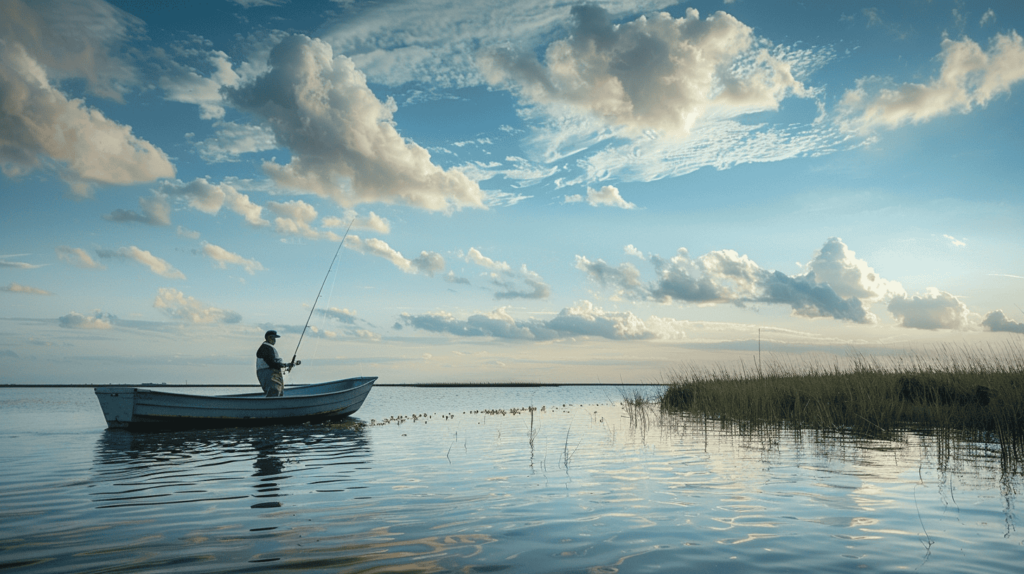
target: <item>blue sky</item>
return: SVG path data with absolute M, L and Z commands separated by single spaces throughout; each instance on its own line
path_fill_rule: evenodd
M 749 362 L 758 349 L 795 361 L 956 345 L 1018 345 L 1024 330 L 1024 196 L 1021 192 L 1024 106 L 1024 12 L 1016 2 L 663 2 L 219 1 L 184 3 L 0 0 L 0 327 L 5 383 L 254 382 L 254 352 L 267 328 L 282 331 L 281 355 L 291 356 L 338 244 L 352 225 L 305 333 L 293 383 L 375 373 L 384 382 L 447 381 L 637 382 L 655 380 L 680 365 Z

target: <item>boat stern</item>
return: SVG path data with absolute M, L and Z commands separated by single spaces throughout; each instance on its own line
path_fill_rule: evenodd
M 95 391 L 109 428 L 128 428 L 133 418 L 135 399 L 137 389 L 131 388 L 107 387 L 97 387 Z

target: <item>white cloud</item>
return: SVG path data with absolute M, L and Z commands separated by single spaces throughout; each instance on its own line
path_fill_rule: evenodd
M 878 273 L 844 244 L 840 238 L 834 237 L 827 240 L 824 246 L 816 253 L 814 258 L 806 266 L 816 283 L 829 285 L 840 297 L 847 298 L 852 297 L 867 301 L 875 301 L 894 296 L 904 295 L 905 291 L 899 283 L 881 278 Z
M 0 37 L 12 45 L 19 44 L 48 75 L 58 80 L 73 78 L 83 78 L 90 92 L 108 98 L 121 101 L 121 94 L 138 82 L 137 71 L 126 58 L 132 52 L 122 50 L 123 45 L 141 32 L 144 25 L 140 20 L 102 0 L 80 0 L 73 2 L 58 0 L 4 0 L 0 5 Z
M 253 203 L 247 195 L 241 193 L 233 186 L 227 183 L 213 184 L 209 182 L 204 178 L 198 178 L 188 183 L 179 181 L 167 182 L 160 186 L 156 192 L 160 196 L 167 198 L 175 198 L 185 201 L 191 208 L 210 215 L 216 215 L 224 205 L 236 214 L 240 215 L 251 225 L 258 227 L 266 226 L 270 223 L 262 218 L 262 207 Z
M 79 267 L 93 269 L 103 269 L 104 267 L 93 259 L 86 251 L 80 248 L 73 248 L 66 246 L 60 246 L 55 249 L 59 259 L 66 262 Z
M 640 279 L 640 271 L 630 263 L 622 263 L 617 267 L 613 267 L 600 259 L 592 262 L 584 256 L 576 255 L 576 268 L 586 272 L 589 278 L 603 286 L 612 286 L 618 289 L 616 296 L 627 294 L 635 294 L 644 290 L 644 285 Z
M 495 294 L 495 299 L 547 299 L 551 293 L 550 286 L 545 283 L 540 275 L 529 270 L 524 263 L 517 272 L 503 273 L 501 277 L 496 277 L 491 281 L 500 289 Z M 525 283 L 526 289 L 522 288 L 518 283 Z
M 967 328 L 969 311 L 965 304 L 956 297 L 946 292 L 930 287 L 925 294 L 909 297 L 901 295 L 892 299 L 888 306 L 888 310 L 900 323 L 903 327 L 929 330 L 944 329 L 952 329 L 961 330 Z
M 497 262 L 490 258 L 485 256 L 476 248 L 470 248 L 465 257 L 466 261 L 480 266 L 493 271 L 510 271 L 511 269 L 510 265 L 506 262 Z
M 759 45 L 752 29 L 723 11 L 701 20 L 696 9 L 688 8 L 684 17 L 678 19 L 661 12 L 621 24 L 612 24 L 610 12 L 596 5 L 579 5 L 572 8 L 573 26 L 569 37 L 549 44 L 542 64 L 531 53 L 495 49 L 481 59 L 480 66 L 492 84 L 509 86 L 528 102 L 542 105 L 566 104 L 637 134 L 649 129 L 686 136 L 699 119 L 709 114 L 722 117 L 775 109 L 786 95 L 805 95 L 803 84 L 795 79 L 791 63 L 772 54 L 766 47 Z
M 944 39 L 939 57 L 942 63 L 939 76 L 927 84 L 909 83 L 894 87 L 875 87 L 883 82 L 877 78 L 864 78 L 858 82 L 858 87 L 845 93 L 840 105 L 840 120 L 846 131 L 869 132 L 875 128 L 894 128 L 909 123 L 919 123 L 952 113 L 967 113 L 977 106 L 984 106 L 994 98 L 1009 92 L 1011 86 L 1024 79 L 1024 41 L 1015 31 L 1005 34 L 997 34 L 991 39 L 989 49 L 985 50 L 968 37 L 961 40 Z
M 154 307 L 159 309 L 172 318 L 192 324 L 206 324 L 215 323 L 232 324 L 241 322 L 241 316 L 237 313 L 216 308 L 203 303 L 173 288 L 161 288 L 154 302 Z
M 253 275 L 257 271 L 261 271 L 265 270 L 261 263 L 252 259 L 247 259 L 237 254 L 230 252 L 219 246 L 205 242 L 202 249 L 203 254 L 217 262 L 219 267 L 223 269 L 229 264 L 238 265 L 244 268 L 249 275 Z
M 73 312 L 58 318 L 58 324 L 60 327 L 74 329 L 111 329 L 116 318 L 109 314 L 96 311 L 93 315 L 88 316 Z
M 322 223 L 323 227 L 330 228 L 345 228 L 350 224 L 352 229 L 364 229 L 383 234 L 390 234 L 390 222 L 385 218 L 381 217 L 372 211 L 364 217 L 358 217 L 355 211 L 347 211 L 344 219 L 332 216 L 323 218 Z
M 943 237 L 949 241 L 953 247 L 966 247 L 966 242 L 963 240 L 959 240 L 954 237 L 950 235 L 944 234 Z
M 599 190 L 595 190 L 588 187 L 586 199 L 587 203 L 592 206 L 610 206 L 625 209 L 634 209 L 636 206 L 622 198 L 618 189 L 614 186 L 610 185 L 606 185 Z M 569 196 L 565 196 L 564 203 L 575 203 L 584 201 L 583 195 L 578 194 Z
M 27 286 L 12 282 L 6 286 L 0 287 L 0 291 L 15 293 L 42 295 L 53 295 L 53 293 L 38 288 Z
M 106 259 L 125 259 L 135 261 L 148 267 L 152 272 L 165 278 L 178 279 L 185 279 L 184 274 L 177 270 L 166 261 L 160 258 L 155 256 L 150 252 L 139 248 L 135 246 L 123 247 L 116 250 L 109 250 L 97 249 L 96 252 L 99 257 Z
M 200 109 L 200 117 L 204 119 L 220 119 L 225 115 L 224 100 L 221 90 L 224 86 L 233 87 L 238 85 L 240 78 L 233 70 L 226 53 L 214 50 L 203 54 L 204 64 L 212 70 L 209 77 L 202 75 L 199 71 L 172 60 L 164 61 L 167 68 L 159 82 L 168 100 L 197 105 Z M 193 47 L 190 51 L 196 51 Z
M 130 127 L 111 121 L 98 110 L 87 107 L 81 99 L 70 100 L 50 84 L 46 70 L 16 41 L 0 38 L 0 161 L 0 167 L 6 176 L 16 177 L 40 168 L 55 170 L 76 195 L 87 196 L 95 184 L 126 185 L 174 175 L 174 168 L 164 152 L 148 142 L 133 135 Z
M 140 197 L 139 201 L 141 213 L 129 210 L 118 209 L 104 216 L 105 220 L 117 222 L 134 222 L 157 226 L 166 226 L 171 224 L 170 216 L 171 207 L 167 197 L 160 193 L 155 192 L 151 197 Z
M 382 258 L 390 262 L 404 272 L 412 274 L 419 273 L 431 276 L 444 270 L 445 262 L 442 256 L 434 252 L 423 251 L 415 260 L 409 260 L 385 242 L 376 238 L 363 239 L 356 235 L 350 235 L 345 242 L 345 247 L 357 252 Z
M 595 262 L 584 256 L 576 255 L 576 266 L 598 284 L 616 289 L 615 297 L 670 303 L 676 302 L 703 305 L 728 303 L 742 306 L 749 303 L 779 304 L 791 307 L 794 315 L 812 318 L 826 317 L 860 323 L 874 323 L 877 318 L 867 310 L 871 302 L 903 293 L 899 284 L 882 279 L 837 238 L 831 238 L 815 256 L 805 274 L 792 276 L 762 268 L 746 256 L 731 250 L 716 250 L 695 259 L 682 247 L 670 260 L 652 254 L 650 261 L 655 273 L 655 280 L 647 282 L 641 280 L 639 271 L 632 264 L 624 263 L 615 268 L 599 259 Z
M 607 312 L 588 301 L 582 301 L 572 307 L 564 308 L 554 318 L 545 321 L 535 319 L 517 320 L 510 315 L 506 306 L 488 313 L 471 315 L 462 321 L 446 311 L 417 315 L 405 313 L 401 314 L 401 323 L 418 329 L 439 333 L 446 333 L 462 337 L 491 337 L 499 339 L 509 339 L 546 341 L 578 337 L 597 337 L 614 340 L 671 339 L 685 337 L 679 322 L 655 317 L 649 319 L 650 326 L 630 312 Z
M 219 122 L 215 124 L 216 135 L 196 144 L 196 148 L 201 157 L 210 162 L 223 162 L 238 161 L 238 156 L 247 153 L 252 153 L 274 149 L 278 148 L 273 132 L 261 126 L 241 124 L 233 122 Z
M 1000 309 L 987 314 L 981 324 L 986 330 L 993 332 L 1008 332 L 1024 334 L 1024 323 L 1015 321 L 1008 319 Z
M 17 261 L 9 261 L 6 259 L 13 257 L 20 257 L 23 255 L 8 255 L 6 256 L 0 256 L 0 268 L 30 269 L 35 269 L 43 266 L 38 264 L 33 264 Z
M 291 162 L 286 165 L 270 162 L 263 163 L 265 172 L 281 186 L 310 191 L 332 199 L 345 207 L 367 202 L 404 203 L 429 210 L 447 212 L 464 207 L 483 207 L 484 195 L 477 184 L 457 170 L 444 170 L 431 162 L 430 154 L 417 144 L 407 141 L 398 133 L 393 122 L 394 102 L 381 103 L 367 86 L 365 77 L 345 55 L 334 56 L 329 44 L 297 34 L 284 39 L 270 53 L 271 70 L 251 84 L 225 91 L 234 106 L 262 117 L 273 129 L 277 142 L 291 150 Z
M 442 87 L 465 87 L 485 82 L 476 64 L 476 56 L 482 47 L 512 45 L 533 48 L 548 40 L 551 33 L 564 25 L 573 2 L 538 0 L 507 1 L 503 0 L 476 0 L 471 10 L 458 3 L 428 2 L 404 3 L 354 3 L 348 7 L 347 17 L 332 24 L 323 35 L 338 51 L 352 57 L 359 69 L 364 70 L 373 82 L 393 86 L 414 82 L 432 83 Z M 616 13 L 636 13 L 659 9 L 674 4 L 674 0 L 613 0 L 601 2 L 607 9 Z
M 356 320 L 356 313 L 347 309 L 340 309 L 335 307 L 331 307 L 327 309 L 319 309 L 319 314 L 332 318 L 342 323 L 354 325 Z

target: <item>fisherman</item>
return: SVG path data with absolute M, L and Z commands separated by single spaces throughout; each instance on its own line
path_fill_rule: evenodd
M 287 368 L 289 371 L 295 366 L 301 365 L 301 361 L 294 361 L 294 363 L 283 363 L 275 347 L 276 340 L 280 337 L 275 330 L 270 330 L 265 333 L 265 340 L 256 353 L 256 374 L 262 388 L 265 392 L 265 397 L 275 397 L 282 396 L 284 388 L 283 369 Z

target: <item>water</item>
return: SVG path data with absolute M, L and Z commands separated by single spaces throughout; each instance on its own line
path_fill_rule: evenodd
M 978 447 L 952 453 L 934 439 L 910 435 L 895 443 L 780 431 L 746 435 L 710 422 L 674 417 L 630 418 L 615 387 L 466 389 L 375 388 L 352 424 L 140 434 L 107 430 L 91 389 L 0 389 L 0 570 L 19 572 L 245 572 L 280 570 L 319 572 L 407 571 L 610 572 L 682 571 L 769 572 L 874 571 L 1017 572 L 1024 557 L 1024 533 L 1017 531 L 1016 496 L 1022 480 L 1002 473 L 998 456 Z

